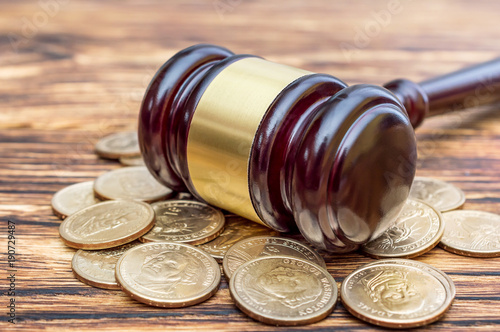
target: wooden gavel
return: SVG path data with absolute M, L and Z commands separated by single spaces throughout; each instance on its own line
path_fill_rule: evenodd
M 414 129 L 428 116 L 500 100 L 500 59 L 417 84 L 407 80 L 395 80 L 382 87 L 364 84 L 349 86 L 333 76 L 314 73 L 275 63 L 250 55 L 236 55 L 224 48 L 211 45 L 195 45 L 177 53 L 160 68 L 146 91 L 139 116 L 139 136 L 141 148 L 147 167 L 160 182 L 177 191 L 189 191 L 198 199 L 261 223 L 281 232 L 287 232 L 299 229 L 305 238 L 319 249 L 335 252 L 348 252 L 379 235 L 393 223 L 407 198 L 414 177 L 417 154 Z

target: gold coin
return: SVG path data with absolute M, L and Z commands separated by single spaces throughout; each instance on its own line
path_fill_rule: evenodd
M 136 300 L 153 306 L 173 308 L 193 305 L 204 301 L 214 295 L 218 289 L 221 278 L 220 269 L 216 261 L 209 255 L 203 251 L 188 244 L 169 242 L 153 242 L 137 246 L 127 251 L 119 260 L 116 266 L 116 279 L 122 290 Z
M 72 260 L 72 269 L 76 277 L 81 281 L 89 285 L 96 287 L 115 290 L 120 288 L 115 279 L 115 267 L 118 260 L 124 252 L 140 243 L 136 241 L 119 247 L 102 250 L 93 251 L 79 250 L 76 252 Z
M 162 200 L 171 196 L 175 193 L 170 189 L 160 184 L 149 172 L 145 166 L 138 166 L 134 167 L 125 167 L 106 172 L 97 178 L 94 183 L 94 191 L 96 196 L 104 200 L 117 199 L 130 199 L 151 202 Z
M 376 258 L 403 257 L 409 258 L 418 256 L 427 252 L 436 246 L 442 237 L 444 229 L 444 224 L 440 212 L 434 208 L 427 204 L 419 201 L 408 199 L 405 204 L 394 225 L 386 231 L 379 237 L 363 245 L 361 249 L 368 255 Z
M 410 191 L 410 198 L 421 200 L 434 207 L 441 212 L 449 211 L 461 207 L 465 201 L 465 195 L 463 191 L 451 184 L 436 179 L 421 177 L 415 177 L 415 178 Z
M 323 268 L 309 261 L 289 256 L 273 256 L 269 257 L 263 257 L 246 262 L 236 270 L 229 284 L 230 293 L 238 308 L 252 318 L 268 324 L 287 326 L 302 325 L 316 322 L 328 316 L 334 308 L 338 298 L 337 284 L 331 275 Z
M 90 206 L 99 203 L 99 199 L 95 198 L 93 188 L 93 181 L 89 181 L 71 185 L 64 188 L 55 193 L 51 201 L 52 209 L 54 214 L 61 219 L 64 219 L 68 216 L 82 209 Z
M 326 265 L 324 259 L 311 247 L 298 241 L 288 238 L 281 237 L 261 236 L 244 239 L 239 241 L 229 248 L 223 259 L 223 267 L 224 273 L 227 278 L 231 278 L 232 275 L 239 266 L 246 262 L 262 256 L 290 256 L 307 260 L 319 265 L 326 269 Z
M 128 166 L 145 166 L 145 163 L 142 155 L 137 155 L 135 156 L 124 156 L 119 158 L 119 162 L 123 165 Z
M 201 245 L 199 247 L 208 253 L 219 262 L 221 262 L 229 248 L 238 241 L 251 237 L 260 236 L 277 236 L 279 233 L 267 227 L 261 225 L 239 216 L 235 215 L 225 216 L 225 221 L 226 219 L 224 230 L 218 237 L 211 241 Z
M 423 263 L 426 271 L 434 275 L 434 276 L 442 281 L 451 297 L 454 298 L 456 294 L 456 291 L 453 280 L 445 273 L 441 270 L 433 266 L 428 264 Z M 376 264 L 378 265 L 393 264 L 395 263 L 405 265 L 409 264 L 413 264 L 414 261 L 406 259 L 399 259 L 395 258 L 393 259 L 387 259 L 379 260 L 366 264 L 365 266 Z
M 81 249 L 89 249 L 93 250 L 111 248 L 130 242 L 138 238 L 150 230 L 154 225 L 155 216 L 154 211 L 148 204 L 136 201 L 119 200 L 99 203 L 79 211 L 66 218 L 61 224 L 59 230 L 61 238 L 65 244 L 71 247 Z
M 453 282 L 442 273 L 437 273 L 438 269 L 427 264 L 416 261 L 403 259 L 383 260 L 366 265 L 356 270 L 347 276 L 342 283 L 341 290 L 341 299 L 347 310 L 356 317 L 370 323 L 381 326 L 395 328 L 408 328 L 421 326 L 429 324 L 441 318 L 451 305 L 455 294 Z
M 152 206 L 156 215 L 156 222 L 154 227 L 140 239 L 142 242 L 165 241 L 169 241 L 187 243 L 192 245 L 205 243 L 217 237 L 223 231 L 225 219 L 221 211 L 206 204 L 201 202 L 184 200 L 171 200 L 153 203 Z
M 445 226 L 445 231 L 440 243 L 441 247 L 446 250 L 461 255 L 475 257 L 496 257 L 500 256 L 500 215 L 481 211 L 463 210 L 443 213 L 443 218 Z
M 110 159 L 118 159 L 127 156 L 127 157 L 140 155 L 140 149 L 138 141 L 138 136 L 136 131 L 132 132 L 121 132 L 112 134 L 104 137 L 97 142 L 95 146 L 95 151 L 100 157 Z

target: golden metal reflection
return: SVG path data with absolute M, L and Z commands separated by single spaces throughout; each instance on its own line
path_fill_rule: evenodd
M 188 135 L 187 154 L 188 168 L 192 182 L 199 195 L 209 203 L 220 207 L 254 221 L 265 224 L 258 216 L 251 201 L 248 177 L 250 153 L 256 132 L 263 117 L 276 96 L 287 86 L 298 78 L 313 73 L 253 57 L 239 60 L 231 64 L 215 77 L 202 96 L 195 110 Z

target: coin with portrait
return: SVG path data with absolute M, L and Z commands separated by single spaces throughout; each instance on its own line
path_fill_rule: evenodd
M 107 289 L 120 289 L 115 278 L 115 267 L 118 260 L 125 251 L 141 243 L 135 240 L 134 242 L 123 245 L 119 247 L 101 250 L 89 251 L 80 249 L 74 254 L 72 261 L 72 269 L 76 277 L 81 281 L 92 286 Z
M 86 208 L 71 215 L 62 222 L 59 229 L 60 235 L 64 243 L 73 248 L 93 250 L 115 247 L 133 241 L 149 231 L 154 225 L 155 216 L 154 211 L 148 204 L 136 201 L 120 200 L 99 203 Z
M 361 246 L 362 251 L 370 256 L 378 258 L 401 257 L 411 258 L 421 255 L 435 247 L 443 235 L 444 225 L 440 212 L 424 202 L 408 199 L 398 217 L 394 225 L 377 238 Z
M 167 201 L 157 202 L 152 204 L 156 217 L 156 222 L 154 227 L 140 239 L 142 242 L 163 241 L 171 241 L 192 244 L 201 244 L 209 241 L 215 238 L 223 231 L 225 222 L 224 216 L 220 210 L 203 203 L 197 201 L 181 200 L 169 200 Z
M 437 179 L 422 177 L 415 177 L 410 192 L 410 198 L 418 199 L 434 207 L 441 212 L 449 211 L 461 207 L 465 201 L 465 195 L 463 191 L 452 184 Z
M 259 257 L 268 256 L 290 256 L 311 261 L 326 269 L 326 265 L 324 259 L 311 247 L 303 243 L 290 238 L 269 236 L 257 236 L 255 237 L 247 238 L 239 241 L 229 248 L 223 259 L 223 270 L 226 277 L 229 279 L 237 268 L 244 263 Z
M 215 294 L 219 286 L 221 277 L 219 266 L 213 258 L 202 250 L 187 244 L 170 242 L 152 242 L 139 245 L 127 251 L 119 260 L 116 266 L 116 279 L 122 290 L 136 300 L 153 306 L 174 308 L 175 307 L 183 307 L 203 302 Z
M 94 191 L 96 196 L 103 200 L 122 199 L 129 199 L 147 202 L 153 202 L 169 198 L 175 193 L 172 190 L 162 185 L 153 177 L 145 166 L 137 166 L 133 167 L 125 167 L 106 172 L 98 177 L 94 183 Z
M 440 243 L 441 247 L 446 250 L 461 255 L 475 257 L 496 257 L 500 256 L 500 215 L 482 211 L 464 210 L 459 211 L 452 211 L 443 213 L 443 218 L 445 226 L 445 231 Z
M 410 328 L 429 324 L 441 318 L 450 307 L 454 297 L 454 287 L 451 283 L 451 279 L 445 278 L 434 272 L 435 268 L 430 268 L 427 264 L 411 260 L 398 259 L 396 260 L 384 260 L 366 265 L 354 271 L 345 278 L 341 287 L 341 298 L 347 310 L 356 317 L 376 325 L 394 328 Z
M 88 181 L 71 185 L 64 188 L 55 193 L 51 201 L 52 209 L 54 214 L 61 219 L 64 219 L 68 216 L 82 209 L 98 203 L 101 201 L 94 196 L 93 185 L 93 181 Z
M 100 157 L 110 159 L 118 159 L 121 157 L 128 157 L 140 155 L 140 149 L 138 141 L 138 135 L 136 131 L 129 132 L 120 132 L 111 134 L 106 136 L 102 138 L 96 143 L 95 147 L 95 151 Z
M 396 258 L 386 259 L 379 260 L 366 264 L 365 266 L 376 264 L 380 266 L 385 265 L 397 264 L 402 265 L 408 265 L 412 266 L 417 264 L 420 269 L 424 270 L 429 273 L 434 275 L 437 279 L 441 280 L 442 283 L 446 288 L 447 293 L 453 298 L 455 297 L 456 291 L 453 280 L 443 271 L 431 265 L 419 262 L 415 263 L 415 261 L 406 259 Z
M 235 271 L 230 281 L 229 287 L 231 295 L 238 307 L 249 316 L 259 321 L 269 324 L 290 326 L 308 324 L 321 320 L 330 314 L 337 301 L 337 286 L 335 281 L 326 269 L 307 260 L 286 256 L 273 256 L 271 257 L 262 257 L 246 262 Z
M 226 220 L 224 230 L 220 235 L 211 241 L 198 246 L 207 252 L 218 261 L 222 262 L 222 260 L 229 248 L 239 241 L 250 237 L 261 236 L 277 236 L 279 233 L 269 228 L 237 215 L 224 216 Z

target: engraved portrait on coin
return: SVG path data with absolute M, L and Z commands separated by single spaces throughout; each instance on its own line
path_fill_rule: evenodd
M 116 279 L 122 290 L 135 299 L 146 304 L 161 307 L 177 308 L 196 304 L 206 300 L 215 294 L 219 286 L 221 277 L 220 268 L 215 260 L 208 254 L 200 249 L 187 244 L 163 241 L 157 242 L 145 243 L 131 249 L 120 258 L 116 266 Z
M 326 266 L 324 259 L 311 247 L 294 239 L 276 236 L 256 236 L 240 240 L 228 249 L 223 259 L 223 269 L 226 277 L 230 278 L 237 268 L 246 262 L 259 257 L 278 256 L 284 255 L 301 258 L 311 261 L 325 268 Z
M 362 279 L 362 283 L 366 291 L 373 303 L 377 303 L 382 306 L 388 312 L 400 314 L 408 314 L 421 310 L 424 304 L 424 299 L 407 277 L 408 273 L 403 271 L 389 269 L 384 271 L 377 271 L 369 275 Z
M 288 326 L 308 324 L 323 319 L 333 310 L 338 297 L 336 282 L 326 269 L 308 260 L 289 256 L 268 256 L 253 259 L 244 263 L 235 271 L 229 282 L 230 293 L 237 307 L 252 318 L 268 324 Z
M 384 259 L 362 266 L 348 275 L 341 284 L 341 298 L 345 308 L 353 315 L 370 323 L 386 327 L 401 328 L 407 328 L 425 325 L 438 320 L 450 307 L 455 295 L 455 289 L 452 280 L 436 268 L 421 262 L 405 259 Z
M 278 266 L 273 269 L 263 273 L 256 277 L 247 276 L 244 281 L 247 294 L 251 298 L 257 303 L 261 305 L 268 305 L 276 302 L 286 307 L 293 309 L 307 304 L 316 301 L 322 293 L 321 282 L 313 275 L 302 270 L 291 267 L 282 266 Z
M 203 276 L 203 268 L 196 260 L 192 260 L 188 255 L 181 252 L 171 252 L 170 250 L 146 256 L 138 275 L 134 276 L 135 281 L 142 286 L 151 290 L 158 291 L 170 296 L 174 295 L 176 291 L 176 287 L 184 285 L 196 285 Z

